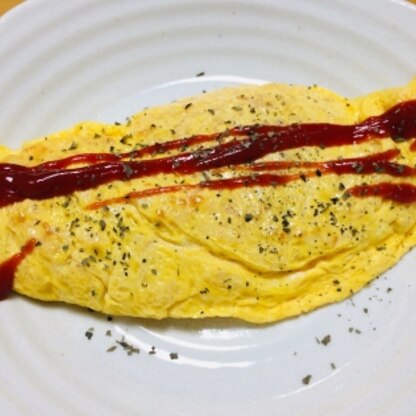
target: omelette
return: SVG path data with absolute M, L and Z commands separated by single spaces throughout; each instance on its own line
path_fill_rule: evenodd
M 121 123 L 82 122 L 69 129 L 26 143 L 17 151 L 0 146 L 0 297 L 4 300 L 11 291 L 43 301 L 59 301 L 86 307 L 106 314 L 159 319 L 176 318 L 232 317 L 255 323 L 267 323 L 302 314 L 349 297 L 393 265 L 416 244 L 416 79 L 405 86 L 376 92 L 350 100 L 322 87 L 275 84 L 230 87 L 141 111 Z

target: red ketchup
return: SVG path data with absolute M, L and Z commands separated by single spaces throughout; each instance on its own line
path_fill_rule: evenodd
M 395 184 L 382 182 L 384 183 L 380 183 L 369 185 L 360 185 L 349 189 L 348 191 L 351 195 L 359 197 L 364 197 L 377 196 L 387 200 L 389 200 L 400 203 L 408 204 L 416 202 L 416 188 L 413 184 L 403 183 Z
M 13 287 L 15 273 L 17 269 L 20 264 L 34 249 L 36 245 L 36 239 L 31 239 L 22 247 L 20 252 L 15 254 L 0 264 L 0 300 L 6 299 Z
M 322 123 L 296 124 L 285 126 L 257 125 L 237 127 L 218 134 L 194 136 L 161 144 L 155 144 L 144 149 L 118 155 L 110 153 L 90 154 L 81 154 L 59 160 L 51 161 L 32 167 L 27 167 L 15 164 L 0 164 L 0 206 L 5 206 L 28 198 L 38 200 L 67 195 L 77 191 L 87 190 L 115 180 L 126 180 L 166 173 L 187 174 L 251 163 L 269 154 L 285 150 L 308 146 L 330 147 L 360 143 L 368 140 L 391 137 L 396 141 L 408 140 L 416 136 L 416 99 L 398 104 L 381 115 L 372 117 L 356 125 L 338 125 Z M 176 149 L 182 150 L 188 145 L 216 140 L 219 144 L 209 148 L 190 152 L 182 151 L 178 155 L 142 160 L 133 160 L 148 154 L 157 154 Z M 267 186 L 283 180 L 275 177 L 262 176 L 243 182 L 247 185 Z M 221 181 L 214 185 L 234 188 L 235 181 Z M 331 168 L 334 173 L 343 173 L 344 168 L 333 163 Z M 72 163 L 88 163 L 87 166 L 68 168 Z M 223 143 L 219 139 L 234 136 L 239 138 Z M 394 171 L 394 166 L 386 165 L 388 170 Z M 409 174 L 405 168 L 401 176 Z

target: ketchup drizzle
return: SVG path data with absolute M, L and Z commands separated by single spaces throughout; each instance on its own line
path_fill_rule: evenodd
M 222 139 L 220 138 L 230 136 L 231 131 L 225 131 L 227 132 L 207 135 L 200 135 L 192 136 L 187 138 L 179 139 L 163 143 L 155 143 L 134 151 L 117 154 L 113 153 L 86 153 L 73 155 L 62 159 L 45 162 L 36 166 L 37 169 L 53 170 L 54 169 L 62 169 L 74 164 L 79 164 L 84 163 L 93 164 L 101 162 L 113 162 L 120 161 L 124 159 L 136 159 L 148 155 L 162 154 L 171 150 L 184 149 L 192 145 Z
M 287 175 L 265 174 L 253 174 L 249 176 L 241 176 L 232 178 L 211 180 L 204 181 L 197 184 L 188 184 L 160 187 L 131 192 L 124 196 L 104 200 L 93 203 L 86 207 L 89 209 L 97 209 L 111 204 L 127 202 L 130 199 L 136 199 L 197 188 L 202 189 L 206 188 L 211 189 L 236 189 L 245 187 L 266 186 L 274 186 L 283 185 L 293 181 L 332 173 L 339 174 L 363 174 L 378 173 L 382 172 L 394 176 L 410 176 L 416 174 L 416 170 L 407 166 L 389 162 L 388 161 L 401 153 L 398 149 L 391 149 L 383 152 L 363 157 L 351 158 L 340 160 L 334 160 L 323 162 L 293 162 L 289 161 L 267 162 L 252 164 L 248 166 L 243 166 L 243 170 L 263 171 L 287 169 L 292 167 L 317 168 L 316 171 Z
M 366 197 L 375 196 L 380 197 L 383 199 L 405 204 L 416 203 L 416 186 L 408 183 L 389 183 L 383 182 L 378 184 L 366 185 L 361 185 L 350 188 L 348 191 L 351 195 L 358 197 Z
M 15 254 L 0 264 L 0 300 L 6 299 L 13 287 L 15 273 L 18 267 L 23 260 L 33 251 L 35 247 L 37 242 L 35 239 L 31 239 L 22 247 L 20 252 Z
M 398 104 L 381 115 L 372 117 L 356 125 L 338 125 L 322 123 L 300 124 L 285 126 L 256 125 L 233 128 L 222 133 L 194 136 L 161 144 L 157 144 L 132 152 L 115 155 L 111 153 L 88 154 L 80 154 L 30 167 L 13 164 L 0 164 L 0 207 L 29 198 L 38 200 L 70 194 L 74 192 L 90 189 L 115 180 L 126 180 L 165 173 L 188 174 L 213 169 L 251 163 L 271 153 L 307 146 L 330 147 L 360 143 L 370 139 L 391 137 L 397 142 L 416 137 L 416 99 Z M 243 137 L 233 139 L 210 148 L 187 152 L 183 152 L 173 156 L 143 160 L 133 160 L 148 154 L 163 153 L 170 150 L 181 149 L 190 145 L 219 139 L 226 136 Z M 413 169 L 384 161 L 380 169 L 395 176 L 404 176 L 413 174 Z M 340 161 L 340 164 L 333 163 L 325 168 L 336 173 L 353 173 L 354 167 Z M 252 176 L 245 180 L 245 184 L 264 186 L 271 184 L 265 179 Z M 234 188 L 239 179 L 235 181 L 216 181 L 216 186 L 222 184 L 223 188 Z M 65 168 L 74 163 L 87 163 L 90 165 L 69 169 Z M 364 164 L 362 173 L 368 173 L 372 168 Z M 127 156 L 131 160 L 123 161 Z

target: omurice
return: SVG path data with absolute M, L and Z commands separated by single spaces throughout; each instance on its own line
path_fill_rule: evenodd
M 272 322 L 311 311 L 321 306 L 345 299 L 398 262 L 416 243 L 416 84 L 415 80 L 405 86 L 379 91 L 358 98 L 348 99 L 319 86 L 300 86 L 271 83 L 261 86 L 242 86 L 226 88 L 141 111 L 121 123 L 82 122 L 69 129 L 26 143 L 18 151 L 0 147 L 0 298 L 5 299 L 11 290 L 26 296 L 46 301 L 60 301 L 85 307 L 108 314 L 160 319 L 168 317 L 180 318 L 233 317 L 256 323 Z

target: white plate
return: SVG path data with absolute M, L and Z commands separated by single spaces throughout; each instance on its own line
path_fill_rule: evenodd
M 110 323 L 105 317 L 77 308 L 43 304 L 15 296 L 0 304 L 0 391 L 1 413 L 5 415 L 234 415 L 366 415 L 413 415 L 416 407 L 416 286 L 412 273 L 416 264 L 414 251 L 384 276 L 350 300 L 322 309 L 301 318 L 263 327 L 226 320 L 152 322 L 133 319 L 116 319 Z M 0 135 L 2 143 L 17 147 L 22 141 L 46 134 L 85 119 L 116 121 L 149 105 L 223 85 L 266 80 L 307 84 L 318 83 L 350 96 L 408 82 L 416 72 L 416 8 L 403 0 L 228 1 L 30 0 L 0 19 Z M 142 351 L 129 356 L 120 346 L 114 352 L 105 351 L 123 336 Z M 315 342 L 330 333 L 332 341 L 326 346 Z M 95 328 L 91 341 L 83 334 L 90 328 Z M 301 378 L 312 374 L 310 385 L 304 385 Z M 176 361 L 170 358 L 171 351 L 179 353 Z M 154 344 L 157 354 L 147 353 Z

